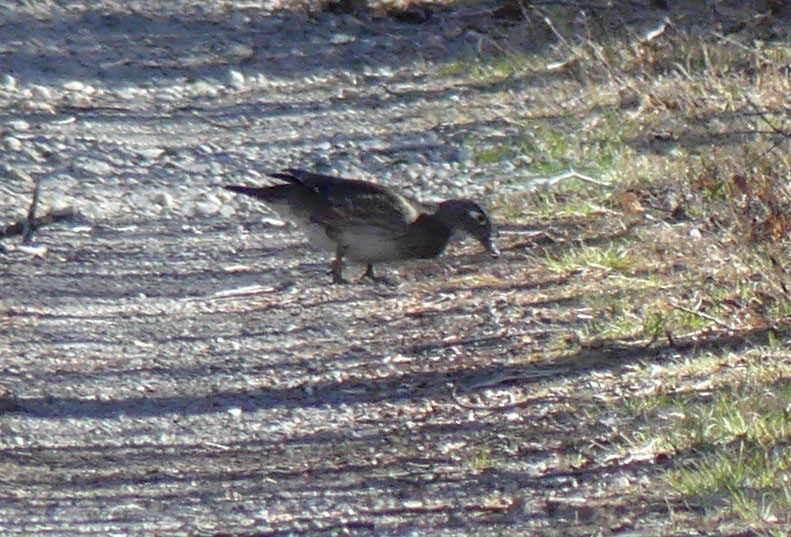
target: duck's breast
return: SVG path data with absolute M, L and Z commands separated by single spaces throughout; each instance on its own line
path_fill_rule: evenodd
M 404 257 L 398 243 L 393 236 L 386 233 L 381 230 L 373 229 L 362 226 L 358 228 L 348 228 L 338 233 L 337 240 L 342 246 L 347 257 L 356 261 L 373 263 L 378 262 L 392 261 Z

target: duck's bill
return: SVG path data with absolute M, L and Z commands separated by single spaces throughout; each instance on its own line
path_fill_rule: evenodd
M 484 244 L 484 246 L 487 252 L 493 257 L 499 257 L 500 253 L 500 251 L 499 250 L 491 239 L 488 239 Z

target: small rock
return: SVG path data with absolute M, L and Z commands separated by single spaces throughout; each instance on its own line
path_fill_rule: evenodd
M 339 33 L 334 35 L 330 38 L 330 42 L 335 45 L 346 44 L 354 41 L 357 39 L 353 36 L 348 34 Z
M 90 175 L 97 176 L 107 176 L 112 174 L 115 168 L 110 164 L 104 161 L 89 159 L 85 159 L 78 163 L 77 167 Z
M 222 206 L 221 202 L 215 195 L 206 195 L 203 199 L 195 203 L 194 208 L 195 214 L 199 216 L 210 216 L 218 213 Z
M 115 90 L 115 94 L 119 99 L 141 103 L 144 102 L 147 95 L 146 91 L 144 90 L 132 87 L 126 88 L 120 88 Z
M 251 46 L 241 43 L 235 43 L 228 48 L 226 52 L 227 56 L 238 61 L 248 59 L 254 56 L 255 52 Z
M 85 87 L 84 83 L 77 81 L 70 81 L 63 84 L 64 89 L 75 92 L 81 92 Z
M 7 123 L 7 126 L 12 129 L 18 131 L 26 131 L 30 129 L 30 123 L 24 120 L 12 120 Z
M 16 246 L 16 250 L 31 256 L 36 257 L 42 258 L 46 256 L 48 252 L 48 248 L 42 245 L 38 246 L 24 245 L 25 244 Z
M 22 150 L 23 146 L 22 142 L 17 138 L 13 136 L 7 136 L 3 139 L 8 150 L 12 151 L 17 152 Z
M 194 217 L 196 213 L 196 209 L 194 204 L 190 203 L 184 203 L 179 208 L 179 212 L 185 216 L 189 218 Z
M 17 85 L 15 78 L 9 74 L 5 73 L 0 74 L 0 88 L 7 90 L 12 91 L 16 89 Z
M 245 79 L 244 75 L 240 72 L 235 70 L 229 70 L 229 82 L 231 86 L 237 89 L 242 89 L 245 85 Z
M 140 156 L 146 159 L 151 160 L 155 160 L 162 156 L 165 150 L 159 147 L 149 147 L 147 148 L 140 148 L 136 149 L 136 153 Z
M 156 204 L 168 210 L 173 208 L 174 204 L 174 200 L 172 195 L 167 192 L 159 192 L 153 197 L 152 201 Z
M 23 109 L 29 112 L 40 113 L 55 114 L 55 109 L 50 103 L 44 102 L 40 100 L 26 100 L 21 103 Z
M 68 100 L 68 104 L 76 108 L 87 109 L 92 108 L 93 104 L 92 98 L 91 100 L 89 96 L 81 94 L 72 94 Z
M 232 205 L 222 205 L 219 210 L 219 214 L 224 218 L 230 218 L 234 216 L 236 212 Z
M 214 96 L 217 94 L 217 90 L 212 84 L 205 80 L 197 80 L 191 84 L 190 89 L 197 95 Z M 171 95 L 168 99 L 174 100 Z M 159 97 L 164 98 L 164 94 Z
M 39 100 L 49 101 L 52 97 L 52 92 L 47 87 L 40 85 L 32 85 L 30 88 L 30 92 L 32 97 Z

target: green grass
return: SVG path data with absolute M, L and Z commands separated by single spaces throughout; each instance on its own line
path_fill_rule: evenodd
M 680 397 L 652 396 L 645 401 L 631 400 L 622 406 L 632 415 L 658 414 L 662 411 L 671 412 L 677 419 L 662 421 L 670 426 L 658 427 L 653 420 L 650 428 L 632 439 L 639 445 L 648 439 L 675 452 L 673 468 L 666 474 L 665 481 L 689 506 L 711 515 L 725 512 L 751 523 L 791 523 L 791 380 L 784 376 L 773 382 L 768 382 L 760 376 L 751 380 L 721 386 L 712 394 L 688 394 Z M 752 373 L 763 371 L 753 368 Z M 786 370 L 779 375 L 790 373 Z
M 473 152 L 473 160 L 475 164 L 480 166 L 500 162 L 514 157 L 514 153 L 511 147 L 501 144 L 500 144 L 475 148 Z
M 667 476 L 667 483 L 686 498 L 689 503 L 707 511 L 724 509 L 732 511 L 741 518 L 754 522 L 791 522 L 791 423 L 788 406 L 791 399 L 791 383 L 787 382 L 770 389 L 759 385 L 741 388 L 729 387 L 717 393 L 711 402 L 698 402 L 686 410 L 684 418 L 671 434 L 683 458 Z
M 761 535 L 787 535 L 778 525 L 791 523 L 791 363 L 787 355 L 791 319 L 790 264 L 791 233 L 787 113 L 788 63 L 791 53 L 786 40 L 762 41 L 700 33 L 682 23 L 647 47 L 631 36 L 627 40 L 588 38 L 571 21 L 578 15 L 557 6 L 529 10 L 534 28 L 540 28 L 545 15 L 552 21 L 554 42 L 541 52 L 489 53 L 445 65 L 439 74 L 464 77 L 475 91 L 484 88 L 501 112 L 508 134 L 493 139 L 489 132 L 465 139 L 474 166 L 487 167 L 510 161 L 516 172 L 499 179 L 505 186 L 496 210 L 507 220 L 547 228 L 547 235 L 560 241 L 535 246 L 535 270 L 546 269 L 562 279 L 578 310 L 572 316 L 559 309 L 542 312 L 556 327 L 569 326 L 548 339 L 561 355 L 569 346 L 607 350 L 607 344 L 644 346 L 650 359 L 632 365 L 636 373 L 613 377 L 613 411 L 624 417 L 623 436 L 626 447 L 668 453 L 669 464 L 652 467 L 651 477 L 662 490 L 691 507 L 690 515 L 717 535 L 719 522 L 758 530 Z M 531 178 L 554 176 L 571 168 L 612 186 L 601 187 L 571 179 L 531 189 Z M 647 210 L 631 211 L 618 197 L 627 187 Z M 578 408 L 582 421 L 595 424 L 605 409 Z M 597 237 L 597 241 L 582 241 L 579 235 Z M 687 218 L 672 217 L 678 207 Z
M 479 472 L 491 467 L 492 463 L 491 450 L 488 446 L 482 446 L 477 452 L 477 453 L 467 460 L 467 466 L 471 471 Z
M 766 528 L 766 535 L 773 535 L 773 528 L 791 523 L 791 363 L 768 355 L 762 357 L 753 352 L 748 357 L 755 362 L 734 370 L 730 365 L 740 355 L 722 356 L 700 352 L 695 358 L 664 364 L 664 377 L 648 376 L 651 367 L 646 366 L 643 381 L 664 387 L 667 391 L 620 398 L 617 410 L 635 421 L 634 430 L 625 436 L 626 444 L 635 452 L 669 453 L 671 464 L 663 479 L 689 508 L 700 511 L 708 517 L 738 519 L 758 528 Z M 690 391 L 679 384 L 684 378 L 699 379 L 705 387 Z
M 584 267 L 600 268 L 618 271 L 623 271 L 635 265 L 637 261 L 634 257 L 631 250 L 623 247 L 623 243 L 615 241 L 605 245 L 571 247 L 559 255 L 549 255 L 546 261 L 548 269 L 563 272 Z

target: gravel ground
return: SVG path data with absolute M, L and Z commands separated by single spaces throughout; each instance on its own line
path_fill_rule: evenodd
M 614 423 L 583 432 L 572 406 L 549 396 L 555 388 L 591 394 L 581 370 L 536 366 L 542 339 L 579 321 L 572 310 L 547 313 L 576 300 L 546 276 L 537 277 L 529 254 L 508 247 L 522 230 L 506 226 L 504 258 L 491 261 L 473 244 L 456 245 L 443 259 L 392 265 L 402 285 L 329 286 L 329 258 L 310 249 L 296 230 L 255 203 L 223 192 L 222 184 L 263 182 L 265 172 L 296 166 L 378 180 L 427 199 L 463 195 L 488 202 L 509 164 L 477 169 L 463 143 L 465 136 L 500 138 L 514 132 L 500 100 L 513 98 L 435 76 L 436 65 L 474 53 L 483 43 L 462 16 L 440 16 L 425 26 L 360 20 L 351 16 L 278 11 L 267 2 L 104 2 L 99 4 L 74 2 L 0 2 L 0 143 L 5 174 L 0 187 L 0 215 L 6 223 L 26 213 L 31 187 L 14 170 L 42 178 L 40 214 L 53 209 L 75 208 L 80 218 L 39 230 L 32 249 L 4 240 L 0 329 L 1 385 L 17 406 L 0 415 L 0 535 L 192 535 L 367 534 L 590 535 L 594 528 L 658 535 L 667 522 L 667 505 L 654 503 L 644 464 L 602 460 L 574 468 L 579 452 L 618 434 Z M 495 471 L 486 462 L 490 454 L 510 459 Z M 543 404 L 511 405 L 534 397 Z M 503 403 L 507 411 L 484 410 Z

